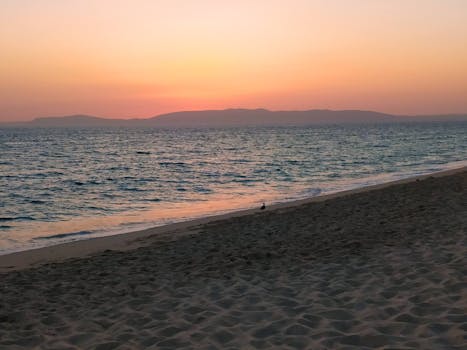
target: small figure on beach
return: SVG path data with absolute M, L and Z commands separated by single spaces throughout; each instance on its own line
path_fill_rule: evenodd
M 264 201 L 260 209 L 261 210 L 265 210 L 266 208 Z

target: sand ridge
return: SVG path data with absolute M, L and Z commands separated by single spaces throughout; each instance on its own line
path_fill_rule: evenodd
M 160 240 L 131 251 L 107 251 L 81 259 L 77 258 L 0 275 L 0 348 L 94 349 L 175 348 L 224 349 L 254 348 L 307 349 L 464 349 L 467 341 L 467 171 L 437 178 L 428 177 L 421 180 L 277 210 L 267 210 L 253 215 L 233 217 L 201 225 L 173 240 Z

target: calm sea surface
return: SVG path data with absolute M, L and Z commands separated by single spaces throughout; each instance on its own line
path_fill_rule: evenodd
M 130 129 L 126 128 L 84 129 L 0 129 L 0 254 L 73 240 L 126 232 L 163 224 L 240 209 L 259 207 L 264 200 L 268 204 L 314 196 L 398 179 L 414 175 L 467 165 L 467 123 L 428 123 L 424 124 L 404 124 L 300 127 L 217 129 Z

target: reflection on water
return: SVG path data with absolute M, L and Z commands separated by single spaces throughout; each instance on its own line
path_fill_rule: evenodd
M 66 221 L 33 223 L 26 223 L 15 231 L 15 240 L 24 244 L 33 239 L 37 242 L 30 242 L 36 245 L 44 245 L 43 240 L 50 240 L 65 239 L 70 240 L 102 236 L 138 230 L 166 224 L 184 221 L 209 215 L 214 215 L 242 209 L 258 207 L 261 205 L 255 197 L 249 196 L 236 197 L 221 195 L 206 201 L 197 201 L 180 203 L 158 204 L 153 205 L 152 208 L 140 211 L 133 211 L 107 216 L 83 217 L 72 218 Z M 272 194 L 266 194 L 259 198 L 268 202 L 278 198 Z
M 305 128 L 191 129 L 170 130 L 146 129 L 0 129 L 0 253 L 10 250 L 50 244 L 62 241 L 122 232 L 238 209 L 260 206 L 263 201 L 270 203 L 307 197 L 396 179 L 418 173 L 430 172 L 461 164 L 467 157 L 467 123 L 430 123 L 426 124 L 402 124 L 363 126 L 322 126 Z

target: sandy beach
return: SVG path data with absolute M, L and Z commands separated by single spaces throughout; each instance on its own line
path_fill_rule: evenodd
M 466 168 L 343 193 L 269 207 L 264 211 L 245 211 L 122 235 L 77 242 L 30 251 L 0 256 L 0 349 L 240 349 L 465 349 L 467 342 L 467 174 Z

